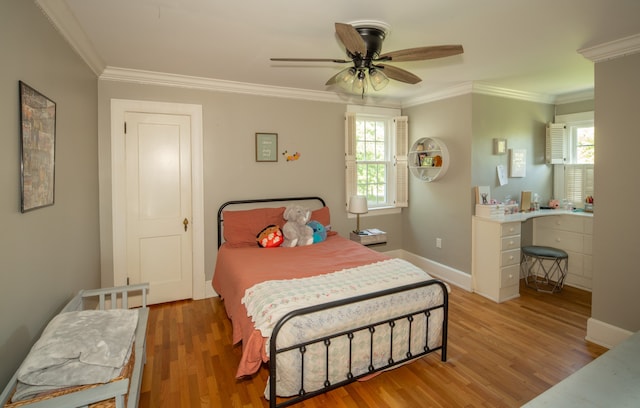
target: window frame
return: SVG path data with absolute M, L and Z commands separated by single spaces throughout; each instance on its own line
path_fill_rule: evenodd
M 567 131 L 564 136 L 567 149 L 567 159 L 564 164 L 560 164 L 554 165 L 554 194 L 557 199 L 565 199 L 569 191 L 575 191 L 577 186 L 571 186 L 567 183 L 578 180 L 581 184 L 580 188 L 582 196 L 579 200 L 573 200 L 572 203 L 576 208 L 583 208 L 586 196 L 590 195 L 594 196 L 593 173 L 595 170 L 595 163 L 576 163 L 577 153 L 577 128 L 593 126 L 595 131 L 594 112 L 592 111 L 563 115 L 557 115 L 555 118 L 555 123 L 565 123 Z M 595 146 L 595 132 L 594 134 L 594 157 L 596 153 Z M 575 177 L 577 173 L 581 177 Z
M 366 119 L 378 121 L 382 119 L 385 123 L 385 127 L 386 179 L 386 186 L 387 200 L 384 204 L 380 204 L 368 202 L 369 214 L 373 213 L 377 214 L 398 213 L 402 207 L 407 207 L 406 199 L 400 203 L 397 197 L 408 197 L 408 193 L 398 192 L 399 186 L 406 187 L 406 183 L 402 181 L 407 178 L 408 168 L 406 164 L 406 150 L 403 157 L 398 150 L 403 150 L 398 148 L 397 121 L 400 117 L 400 109 L 376 108 L 353 105 L 347 107 L 345 130 L 345 163 L 346 173 L 345 177 L 346 189 L 345 205 L 348 211 L 348 201 L 351 195 L 357 194 L 357 168 L 355 138 L 355 124 L 357 120 Z M 405 127 L 405 135 L 399 139 L 408 140 Z M 349 131 L 353 131 L 353 140 L 350 139 Z M 406 117 L 402 117 L 406 121 Z

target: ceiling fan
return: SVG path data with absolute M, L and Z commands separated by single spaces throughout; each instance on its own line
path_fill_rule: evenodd
M 340 23 L 335 23 L 336 34 L 345 47 L 348 59 L 314 58 L 271 58 L 271 61 L 292 62 L 319 62 L 352 63 L 352 66 L 339 72 L 328 80 L 325 85 L 338 85 L 343 88 L 364 96 L 368 86 L 367 76 L 374 90 L 381 90 L 388 84 L 389 78 L 409 84 L 415 84 L 420 82 L 421 78 L 408 71 L 392 65 L 382 64 L 388 62 L 399 62 L 416 61 L 440 58 L 456 55 L 463 53 L 463 45 L 449 45 L 429 46 L 406 49 L 380 54 L 382 45 L 389 28 L 385 23 L 377 22 L 357 22 L 352 24 Z

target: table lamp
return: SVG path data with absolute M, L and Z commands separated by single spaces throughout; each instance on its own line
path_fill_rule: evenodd
M 355 195 L 350 197 L 348 209 L 349 213 L 356 214 L 357 218 L 357 227 L 354 232 L 361 235 L 360 224 L 360 214 L 366 214 L 368 211 L 367 200 L 365 196 Z

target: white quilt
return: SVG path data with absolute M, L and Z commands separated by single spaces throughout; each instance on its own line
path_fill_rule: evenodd
M 138 310 L 116 309 L 112 310 L 87 310 L 62 313 L 54 317 L 45 329 L 40 339 L 36 342 L 18 370 L 18 385 L 12 401 L 24 399 L 42 392 L 72 386 L 109 382 L 119 375 L 130 355 L 138 319 Z
M 313 305 L 351 297 L 432 279 L 427 273 L 406 261 L 398 259 L 391 259 L 372 264 L 323 275 L 293 280 L 269 281 L 255 285 L 247 290 L 242 301 L 246 306 L 249 315 L 264 337 L 269 337 L 277 321 L 290 311 Z M 434 285 L 405 292 L 291 319 L 278 334 L 278 347 L 283 347 L 355 327 L 355 322 L 363 325 L 411 312 L 443 301 L 441 286 Z M 412 353 L 421 352 L 425 346 L 426 317 L 417 316 L 412 324 L 410 342 L 407 320 L 399 321 L 394 328 L 393 359 L 397 361 L 405 358 L 410 344 Z M 300 390 L 300 352 L 296 350 L 278 355 L 277 394 L 281 396 L 296 395 Z M 326 375 L 325 371 L 326 348 L 323 344 L 306 347 L 304 388 L 306 392 L 322 388 Z M 349 371 L 348 358 L 349 343 L 346 338 L 332 340 L 330 348 L 331 371 L 328 378 L 332 383 L 344 380 Z M 351 373 L 355 376 L 368 372 L 371 343 L 371 334 L 367 331 L 355 333 L 353 340 L 353 359 Z M 380 367 L 388 363 L 390 352 L 389 342 L 381 340 L 388 337 L 389 325 L 377 327 L 374 336 L 374 367 Z M 435 310 L 429 328 L 431 343 L 427 347 L 434 348 L 440 346 L 443 310 Z M 268 399 L 268 384 L 264 394 Z

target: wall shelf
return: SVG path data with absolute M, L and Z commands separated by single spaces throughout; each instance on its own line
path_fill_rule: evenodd
M 409 152 L 408 158 L 409 168 L 413 176 L 424 182 L 432 182 L 441 179 L 447 172 L 449 165 L 449 153 L 446 145 L 441 139 L 435 138 L 421 138 L 414 143 Z

